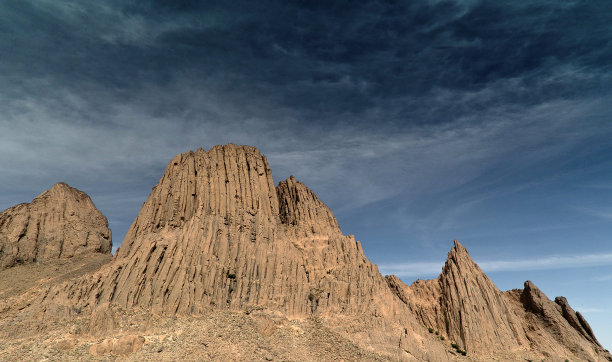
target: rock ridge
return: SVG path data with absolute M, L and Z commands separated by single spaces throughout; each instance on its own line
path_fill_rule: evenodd
M 386 280 L 391 289 L 409 308 L 412 314 L 426 327 L 434 330 L 455 343 L 459 349 L 465 350 L 470 355 L 486 355 L 493 349 L 513 354 L 523 351 L 533 351 L 544 357 L 576 356 L 581 359 L 597 360 L 603 358 L 612 361 L 612 356 L 604 350 L 594 336 L 591 328 L 581 314 L 573 310 L 565 298 L 557 297 L 554 302 L 550 300 L 530 281 L 524 282 L 524 289 L 501 292 L 471 258 L 466 248 L 455 240 L 442 271 L 437 279 L 429 280 L 418 280 L 408 287 L 396 276 L 387 276 Z

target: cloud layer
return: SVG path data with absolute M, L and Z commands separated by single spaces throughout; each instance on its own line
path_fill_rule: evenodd
M 485 273 L 492 272 L 518 272 L 542 270 L 552 270 L 582 268 L 586 268 L 604 266 L 612 266 L 612 253 L 600 253 L 598 254 L 566 255 L 556 255 L 544 256 L 536 258 L 526 258 L 511 260 L 476 260 L 476 262 Z M 382 274 L 393 274 L 399 277 L 426 277 L 437 276 L 441 271 L 444 262 L 417 262 L 413 263 L 385 264 L 379 266 Z M 606 276 L 599 279 L 605 281 L 610 279 Z

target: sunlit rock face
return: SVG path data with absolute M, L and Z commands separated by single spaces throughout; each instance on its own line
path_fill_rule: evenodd
M 112 246 L 111 233 L 109 229 L 107 220 L 94 205 L 88 195 L 63 183 L 57 183 L 48 190 L 39 195 L 30 203 L 19 204 L 0 213 L 0 267 L 4 268 L 19 264 L 63 258 L 69 258 L 79 254 L 96 253 L 110 254 Z

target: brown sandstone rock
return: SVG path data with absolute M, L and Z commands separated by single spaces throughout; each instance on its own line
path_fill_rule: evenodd
M 556 297 L 554 302 L 560 306 L 563 317 L 567 320 L 570 325 L 587 339 L 596 344 L 600 345 L 598 341 L 595 338 L 589 324 L 584 319 L 581 315 L 573 310 L 565 297 Z
M 91 314 L 89 321 L 88 330 L 90 335 L 97 336 L 101 336 L 108 335 L 117 329 L 119 325 L 113 311 L 110 307 L 108 303 L 103 303 L 95 308 Z
M 292 176 L 286 180 L 280 182 L 276 189 L 277 191 L 279 206 L 279 216 L 282 223 L 289 226 L 289 230 L 296 232 L 304 236 L 309 236 L 315 234 L 324 234 L 328 235 L 341 234 L 338 223 L 330 209 L 309 189 L 302 183 Z
M 97 356 L 106 355 L 110 354 L 118 356 L 126 356 L 141 349 L 145 342 L 145 338 L 137 335 L 128 335 L 117 338 L 112 338 L 106 339 L 101 342 L 95 344 L 90 347 L 90 354 Z
M 314 193 L 292 177 L 274 187 L 272 175 L 266 159 L 257 149 L 246 146 L 227 145 L 183 153 L 174 158 L 144 204 L 112 263 L 95 275 L 46 292 L 40 303 L 51 306 L 58 301 L 91 307 L 105 303 L 116 304 L 126 308 L 143 307 L 164 315 L 203 313 L 212 309 L 249 310 L 256 307 L 300 318 L 312 316 L 343 321 L 332 326 L 350 334 L 352 339 L 372 346 L 381 345 L 380 349 L 396 356 L 397 338 L 403 333 L 402 354 L 427 358 L 445 355 L 443 347 L 429 340 L 422 340 L 423 331 L 404 305 L 392 294 L 377 267 L 366 258 L 360 244 L 351 236 L 343 236 L 330 209 L 318 199 Z
M 278 193 L 283 199 L 283 217 L 279 215 L 279 201 L 266 158 L 252 147 L 229 145 L 214 147 L 209 152 L 200 150 L 179 155 L 171 161 L 165 173 L 145 203 L 129 231 L 109 271 L 98 275 L 92 287 L 90 281 L 70 287 L 76 289 L 70 295 L 78 296 L 80 301 L 88 297 L 95 303 L 116 303 L 123 306 L 144 306 L 163 313 L 195 313 L 214 307 L 245 308 L 250 305 L 261 305 L 281 310 L 289 314 L 306 315 L 326 311 L 363 311 L 371 306 L 373 293 L 388 291 L 375 265 L 366 259 L 359 244 L 351 237 L 342 235 L 331 212 L 312 192 L 293 178 L 280 184 Z M 319 233 L 301 233 L 297 237 L 290 229 L 294 227 Z M 314 227 L 322 217 L 327 224 Z
M 285 328 L 278 327 L 276 317 L 282 316 L 310 322 L 320 331 L 329 329 L 346 337 L 359 345 L 393 360 L 449 360 L 462 357 L 449 346 L 452 341 L 468 351 L 469 356 L 485 358 L 493 356 L 506 360 L 571 357 L 586 359 L 608 358 L 603 349 L 587 338 L 593 334 L 581 315 L 550 300 L 532 284 L 526 284 L 524 289 L 502 293 L 472 260 L 463 246 L 456 242 L 440 276 L 436 280 L 414 282 L 409 288 L 393 275 L 384 279 L 352 236 L 344 236 L 329 208 L 307 187 L 292 177 L 274 186 L 267 160 L 254 147 L 228 145 L 183 153 L 174 158 L 144 204 L 113 261 L 95 274 L 45 289 L 24 313 L 38 316 L 42 312 L 43 320 L 59 315 L 71 318 L 75 312 L 89 314 L 89 333 L 107 335 L 118 327 L 110 305 L 116 304 L 126 311 L 143 310 L 166 318 L 178 315 L 200 315 L 219 310 L 242 311 L 251 318 L 262 318 L 255 323 L 256 335 L 268 338 L 284 338 Z M 93 355 L 126 355 L 142 347 L 145 338 L 132 335 L 129 340 L 108 338 L 90 349 Z M 325 335 L 314 335 L 312 339 L 325 340 Z M 6 319 L 4 325 L 12 324 L 13 320 Z M 224 355 L 237 357 L 240 353 Z
M 72 257 L 76 255 L 91 253 L 99 253 L 110 254 L 112 246 L 111 235 L 106 218 L 98 211 L 88 196 L 84 193 L 63 183 L 59 183 L 37 197 L 30 203 L 19 204 L 0 213 L 0 268 L 10 267 L 16 264 Z
M 555 302 L 551 301 L 530 281 L 525 282 L 524 289 L 501 292 L 473 261 L 464 247 L 457 240 L 438 279 L 424 281 L 418 280 L 408 287 L 395 276 L 387 276 L 386 280 L 390 288 L 425 327 L 455 342 L 460 349 L 464 349 L 472 356 L 492 356 L 501 353 L 505 356 L 518 356 L 527 353 L 527 359 L 537 358 L 562 359 L 569 357 L 585 360 L 612 360 L 611 356 L 600 346 L 584 318 L 570 307 L 565 298 L 558 297 Z
M 570 353 L 582 359 L 595 360 L 612 360 L 612 356 L 603 349 L 593 334 L 588 323 L 571 308 L 565 298 L 559 296 L 553 303 L 532 281 L 526 281 L 520 294 L 507 294 L 507 297 L 520 300 L 523 307 L 523 324 L 531 343 L 540 350 L 552 353 L 565 349 Z
M 503 297 L 501 292 L 473 261 L 464 247 L 457 240 L 438 279 L 427 281 L 417 281 L 408 288 L 395 277 L 387 277 L 388 284 L 409 306 L 412 311 L 425 326 L 440 332 L 470 354 L 478 354 L 487 353 L 493 345 L 497 350 L 517 350 L 528 344 L 517 317 Z

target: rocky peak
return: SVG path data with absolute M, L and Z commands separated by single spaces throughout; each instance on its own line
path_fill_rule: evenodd
M 259 226 L 264 222 L 272 228 L 278 222 L 278 203 L 272 176 L 266 157 L 253 147 L 229 144 L 222 146 L 215 146 L 207 151 L 200 149 L 179 154 L 171 160 L 159 182 L 153 189 L 130 230 L 120 250 L 120 254 L 125 255 L 139 235 L 164 230 L 179 229 L 190 223 L 204 220 L 208 217 L 221 218 L 223 224 L 237 227 L 247 219 L 256 218 Z M 195 215 L 199 220 L 192 220 Z
M 392 298 L 377 268 L 365 258 L 359 243 L 352 237 L 342 235 L 331 211 L 312 191 L 293 178 L 282 182 L 275 189 L 267 160 L 254 147 L 226 145 L 183 153 L 173 158 L 132 225 L 108 272 L 98 280 L 71 286 L 66 295 L 80 295 L 91 304 L 114 303 L 128 307 L 134 306 L 149 307 L 160 313 L 198 313 L 211 308 L 243 309 L 254 306 L 276 309 L 291 315 L 307 315 L 334 311 L 369 310 L 376 291 Z
M 314 234 L 337 234 L 341 232 L 336 219 L 330 209 L 317 197 L 315 193 L 308 188 L 302 183 L 296 180 L 293 175 L 287 179 L 279 183 L 276 189 L 279 203 L 279 215 L 282 223 L 289 226 L 293 230 L 307 235 Z
M 96 252 L 110 254 L 112 246 L 111 233 L 109 229 L 107 220 L 97 209 L 87 194 L 60 182 L 38 196 L 30 203 L 19 204 L 0 213 L 0 265 L 5 268 L 16 264 L 62 258 L 68 258 L 76 255 Z
M 569 346 L 574 350 L 588 356 L 590 348 L 584 344 L 585 340 L 596 346 L 596 350 L 601 350 L 601 346 L 595 337 L 590 326 L 581 314 L 573 310 L 565 297 L 557 297 L 552 301 L 531 281 L 524 282 L 524 288 L 520 296 L 520 300 L 523 304 L 525 309 L 541 319 L 548 327 L 551 338 L 565 346 Z M 608 353 L 607 358 L 612 359 Z
M 524 336 L 518 328 L 516 318 L 499 290 L 472 259 L 465 247 L 455 240 L 453 249 L 448 253 L 448 258 L 441 274 L 438 278 L 441 290 L 440 305 L 446 330 L 450 338 L 454 340 L 468 352 L 479 352 L 486 351 L 492 345 L 503 346 L 503 349 L 510 350 L 517 348 L 527 342 Z
M 588 340 L 598 345 L 600 345 L 594 336 L 594 335 L 590 326 L 582 316 L 580 313 L 574 311 L 570 305 L 565 297 L 555 297 L 555 303 L 560 306 L 563 317 L 567 320 L 569 324 Z

